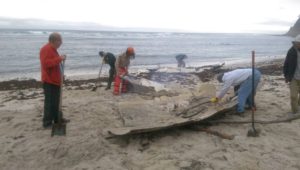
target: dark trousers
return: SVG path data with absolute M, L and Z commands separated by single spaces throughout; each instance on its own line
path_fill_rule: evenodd
M 185 62 L 183 60 L 178 60 L 178 62 L 177 60 L 178 64 L 179 69 L 181 67 L 185 68 Z
M 56 123 L 58 122 L 59 111 L 60 95 L 60 86 L 55 85 L 47 83 L 44 83 L 43 86 L 45 99 L 44 102 L 44 109 L 43 122 L 43 126 L 47 126 L 52 125 L 53 122 Z
M 116 70 L 115 72 L 115 67 L 112 67 L 111 65 L 109 72 L 109 76 L 108 81 L 107 88 L 111 88 L 111 85 L 114 79 L 115 74 Z

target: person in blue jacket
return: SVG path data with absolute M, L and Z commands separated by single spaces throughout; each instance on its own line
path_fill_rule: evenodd
M 252 90 L 254 90 L 254 95 L 257 87 L 261 77 L 261 74 L 259 70 L 255 69 L 254 72 L 254 89 L 252 89 L 252 70 L 251 68 L 247 68 L 245 69 L 238 69 L 231 71 L 223 73 L 217 75 L 217 80 L 224 83 L 221 89 L 217 94 L 216 97 L 211 98 L 211 102 L 218 102 L 221 98 L 225 97 L 224 96 L 230 88 L 231 87 L 239 87 L 237 88 L 239 89 L 235 88 L 238 98 L 237 97 L 238 102 L 237 107 L 237 113 L 240 114 L 244 113 L 245 109 L 245 105 L 248 104 L 250 108 L 254 107 L 256 109 L 255 103 L 252 103 Z
M 177 61 L 179 69 L 181 67 L 183 67 L 184 69 L 185 65 L 184 59 L 188 58 L 187 57 L 187 55 L 183 54 L 179 54 L 175 56 L 175 57 Z

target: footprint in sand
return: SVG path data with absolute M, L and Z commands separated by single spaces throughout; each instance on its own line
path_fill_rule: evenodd
M 24 136 L 22 135 L 17 136 L 13 137 L 14 140 L 21 139 L 19 138 L 24 138 Z
M 25 123 L 21 122 L 16 124 L 12 127 L 14 128 L 18 128 L 17 127 L 27 124 Z
M 206 162 L 199 161 L 193 160 L 192 160 L 191 164 L 189 166 L 181 167 L 180 170 L 188 170 L 203 169 L 213 169 L 212 165 Z
M 3 122 L 7 122 L 11 121 L 14 117 L 10 116 L 6 117 L 4 117 L 1 119 L 1 123 L 3 120 Z

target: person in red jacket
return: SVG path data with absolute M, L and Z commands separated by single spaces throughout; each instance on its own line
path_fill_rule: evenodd
M 45 98 L 44 103 L 43 126 L 45 128 L 51 127 L 53 123 L 57 123 L 58 121 L 60 97 L 61 83 L 62 78 L 61 71 L 61 63 L 66 59 L 66 55 L 59 55 L 57 49 L 61 46 L 62 42 L 62 36 L 58 33 L 51 33 L 48 40 L 49 42 L 43 46 L 40 50 L 41 75 L 41 79 L 43 86 Z

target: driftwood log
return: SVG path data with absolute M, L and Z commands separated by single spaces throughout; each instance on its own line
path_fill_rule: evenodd
M 191 127 L 192 130 L 206 132 L 206 133 L 220 137 L 223 139 L 233 140 L 234 139 L 234 135 L 231 135 L 224 133 L 214 130 L 213 130 L 209 128 L 196 125 L 192 126 Z

